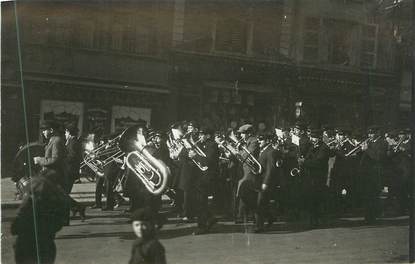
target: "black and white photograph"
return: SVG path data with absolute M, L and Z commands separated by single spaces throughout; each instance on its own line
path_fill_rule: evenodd
M 415 263 L 415 161 L 413 157 L 414 114 L 415 0 L 24 0 L 0 1 L 1 97 L 0 139 L 1 195 L 1 263 L 9 264 L 223 264 L 360 264 Z

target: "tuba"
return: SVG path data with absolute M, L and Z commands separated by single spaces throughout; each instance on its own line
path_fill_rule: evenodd
M 126 164 L 131 171 L 139 178 L 149 192 L 156 195 L 163 193 L 167 186 L 168 180 L 170 176 L 170 169 L 164 162 L 156 158 L 150 153 L 146 147 L 147 146 L 145 142 L 141 142 L 139 141 L 145 137 L 139 132 L 140 127 L 136 126 L 127 129 L 121 134 L 120 141 L 120 149 L 127 153 L 126 160 Z

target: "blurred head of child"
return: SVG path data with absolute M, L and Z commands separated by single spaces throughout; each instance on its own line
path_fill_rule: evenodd
M 152 214 L 150 210 L 145 208 L 142 208 L 135 211 L 134 212 L 131 216 L 132 223 L 132 227 L 134 232 L 139 239 L 146 240 L 153 238 L 155 235 L 155 227 L 154 220 Z

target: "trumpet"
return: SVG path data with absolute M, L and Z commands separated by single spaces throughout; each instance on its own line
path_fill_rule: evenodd
M 162 161 L 152 156 L 146 148 L 147 145 L 138 145 L 137 127 L 130 127 L 123 132 L 120 139 L 120 148 L 123 152 L 128 153 L 125 162 L 127 166 L 141 181 L 149 192 L 156 195 L 163 193 L 166 189 L 169 178 L 171 174 L 169 167 Z
M 262 167 L 260 163 L 258 161 L 246 147 L 246 146 L 242 145 L 242 140 L 238 140 L 237 138 L 233 136 L 229 136 L 230 141 L 231 140 L 230 144 L 235 151 L 236 149 L 236 153 L 234 153 L 235 157 L 243 164 L 246 164 L 249 168 L 253 174 L 260 174 L 262 171 Z M 244 152 L 246 157 L 243 157 L 237 150 L 239 146 Z

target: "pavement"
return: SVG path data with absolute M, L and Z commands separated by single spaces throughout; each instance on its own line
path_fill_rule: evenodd
M 82 183 L 74 184 L 71 195 L 72 199 L 73 198 L 77 201 L 83 204 L 89 205 L 95 203 L 95 182 L 90 182 L 85 179 L 81 179 Z M 9 208 L 16 208 L 21 204 L 21 200 L 16 199 L 16 190 L 15 183 L 9 178 L 1 178 L 1 205 L 2 209 Z M 105 197 L 103 197 L 103 201 L 105 201 Z
M 277 263 L 316 263 L 345 264 L 364 263 L 408 263 L 408 240 L 409 220 L 407 216 L 382 218 L 374 225 L 366 225 L 362 217 L 354 216 L 337 219 L 319 228 L 309 229 L 302 223 L 278 221 L 267 232 L 259 234 L 252 233 L 253 223 L 237 224 L 222 218 L 213 228 L 211 233 L 199 236 L 191 235 L 196 228 L 196 223 L 184 223 L 173 215 L 169 214 L 168 221 L 158 233 L 158 237 L 165 248 L 168 263 L 192 264 L 197 263 L 215 264 L 250 263 L 266 264 Z M 135 238 L 128 220 L 130 216 L 124 212 L 128 207 L 124 205 L 113 211 L 105 211 L 87 208 L 85 222 L 80 221 L 79 216 L 71 218 L 70 226 L 66 226 L 56 234 L 57 259 L 55 263 L 70 264 L 127 263 L 130 255 L 131 246 Z M 1 263 L 14 263 L 13 254 L 13 245 L 16 237 L 10 234 L 10 226 L 16 214 L 16 208 L 21 202 L 14 199 L 15 187 L 12 181 L 7 178 L 1 180 L 2 209 L 1 216 Z M 93 204 L 95 183 L 90 183 L 83 179 L 83 183 L 74 185 L 72 196 L 77 200 L 85 204 Z M 166 205 L 163 210 L 170 210 Z

